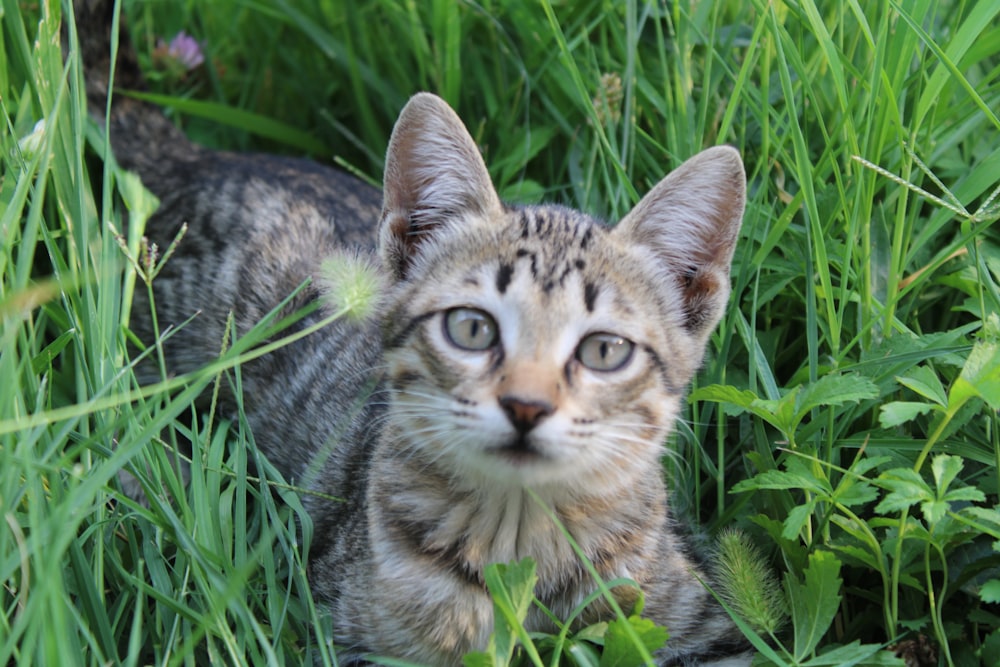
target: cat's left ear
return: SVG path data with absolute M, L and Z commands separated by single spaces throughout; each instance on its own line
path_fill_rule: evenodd
M 740 154 L 732 147 L 720 146 L 705 150 L 688 160 L 658 183 L 615 228 L 614 233 L 628 238 L 629 243 L 642 245 L 653 251 L 667 279 L 679 286 L 682 294 L 686 328 L 691 335 L 700 339 L 706 338 L 722 316 L 730 292 L 729 271 L 744 212 L 746 193 L 746 178 Z
M 500 211 L 502 206 L 476 144 L 455 112 L 440 98 L 428 92 L 414 95 L 401 112 L 391 136 L 385 165 L 382 216 L 379 229 L 379 251 L 385 266 L 397 280 L 405 278 L 422 242 L 433 236 L 446 222 L 459 220 L 470 215 L 488 216 Z

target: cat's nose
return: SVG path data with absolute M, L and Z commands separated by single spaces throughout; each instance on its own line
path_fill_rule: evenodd
M 499 399 L 499 403 L 513 426 L 522 435 L 533 429 L 542 420 L 553 413 L 553 406 L 543 401 L 524 400 L 515 396 L 504 396 Z

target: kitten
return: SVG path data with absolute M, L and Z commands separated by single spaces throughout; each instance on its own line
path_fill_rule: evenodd
M 111 112 L 111 144 L 118 162 L 137 172 L 162 203 L 146 231 L 163 248 L 186 221 L 190 228 L 154 285 L 160 326 L 193 320 L 165 343 L 170 373 L 193 371 L 217 355 L 229 312 L 242 334 L 311 277 L 286 310 L 321 304 L 299 327 L 318 321 L 329 312 L 321 263 L 330 258 L 378 267 L 384 288 L 375 314 L 360 321 L 343 319 L 242 367 L 244 406 L 259 448 L 288 479 L 317 493 L 302 498 L 317 527 L 309 563 L 311 587 L 332 612 L 335 641 L 346 664 L 363 664 L 365 654 L 387 655 L 433 665 L 460 665 L 463 653 L 485 648 L 493 626 L 493 606 L 482 577 L 485 565 L 531 557 L 537 562 L 537 599 L 563 619 L 597 587 L 561 532 L 538 502 L 557 516 L 605 580 L 629 576 L 646 594 L 645 616 L 668 628 L 671 640 L 656 656 L 659 665 L 747 665 L 751 658 L 745 640 L 702 583 L 710 574 L 688 552 L 670 517 L 660 457 L 688 386 L 729 295 L 729 267 L 745 204 L 745 178 L 739 154 L 728 146 L 707 149 L 668 175 L 613 229 L 575 210 L 556 206 L 511 206 L 500 202 L 476 145 L 455 113 L 440 98 L 421 92 L 403 108 L 390 139 L 382 195 L 348 176 L 304 160 L 211 151 L 189 143 L 157 110 L 118 95 Z M 88 66 L 88 96 L 96 115 L 104 118 L 110 7 L 108 0 L 77 0 L 77 16 Z M 137 88 L 142 82 L 126 44 L 118 83 Z M 547 616 L 533 608 L 528 629 L 551 630 Z M 626 611 L 636 599 L 633 589 L 614 589 Z M 598 601 L 585 620 L 608 618 L 607 604 Z M 150 322 L 139 320 L 134 330 L 151 343 Z M 133 313 L 149 312 L 140 293 Z

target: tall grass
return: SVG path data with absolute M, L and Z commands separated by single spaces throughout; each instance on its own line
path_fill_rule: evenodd
M 763 659 L 782 664 L 885 664 L 882 645 L 929 646 L 940 664 L 997 664 L 1000 653 L 1000 514 L 996 509 L 1000 479 L 1000 239 L 996 227 L 1000 162 L 1000 1 L 712 2 L 451 2 L 218 0 L 211 3 L 125 3 L 143 63 L 190 135 L 209 146 L 312 154 L 376 181 L 392 121 L 409 94 L 434 90 L 456 107 L 482 148 L 500 192 L 510 200 L 557 200 L 615 220 L 660 177 L 702 147 L 726 141 L 741 149 L 748 168 L 750 200 L 733 272 L 734 295 L 672 446 L 683 454 L 665 461 L 677 511 L 710 531 L 738 524 L 766 551 L 783 582 L 787 626 L 761 645 Z M 80 62 L 60 49 L 61 3 L 1 0 L 3 64 L 0 68 L 0 565 L 0 664 L 289 664 L 336 663 L 322 615 L 310 598 L 303 565 L 310 528 L 293 493 L 272 482 L 244 424 L 195 406 L 194 396 L 211 390 L 219 369 L 139 393 L 126 351 L 130 289 L 145 289 L 130 260 L 142 251 L 138 234 L 118 239 L 123 201 L 135 231 L 154 204 L 130 177 L 98 159 L 105 142 L 85 113 Z M 201 40 L 209 64 L 182 76 L 162 66 L 155 43 L 184 29 Z M 169 452 L 179 438 L 191 440 L 195 458 L 186 487 Z M 122 469 L 146 488 L 150 506 L 135 504 L 119 491 Z

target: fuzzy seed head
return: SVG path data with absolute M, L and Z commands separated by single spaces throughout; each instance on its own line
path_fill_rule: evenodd
M 787 616 L 787 610 L 779 583 L 758 549 L 742 531 L 732 529 L 721 532 L 718 541 L 718 566 L 719 593 L 735 612 L 759 632 L 774 633 L 782 626 Z
M 355 321 L 362 321 L 372 316 L 375 312 L 383 286 L 383 281 L 379 270 L 369 257 L 357 256 L 337 256 L 327 259 L 322 266 L 322 278 L 327 290 L 326 298 L 334 310 Z

